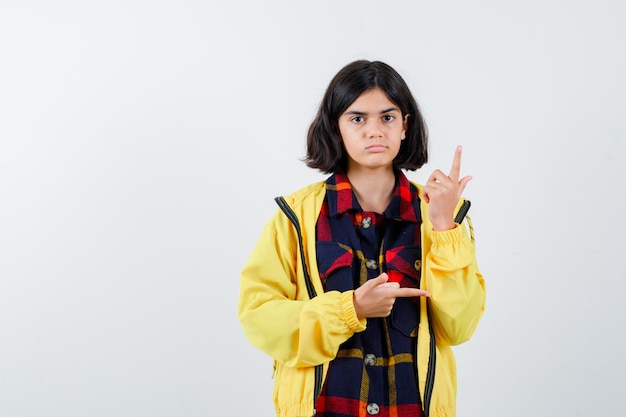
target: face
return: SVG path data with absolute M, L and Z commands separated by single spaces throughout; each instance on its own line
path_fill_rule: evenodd
M 400 108 L 390 100 L 379 87 L 363 92 L 346 110 L 339 118 L 338 123 L 341 136 L 345 149 L 348 155 L 348 172 L 358 169 L 392 169 L 392 163 L 399 151 L 401 143 L 405 136 L 407 126 L 406 117 L 403 119 Z

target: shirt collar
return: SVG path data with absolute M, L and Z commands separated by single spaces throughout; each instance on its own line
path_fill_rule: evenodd
M 417 191 L 401 170 L 395 170 L 396 182 L 394 192 L 391 200 L 384 213 L 385 218 L 414 222 L 418 222 L 413 202 L 418 200 Z M 363 211 L 354 194 L 352 187 L 346 173 L 335 173 L 326 180 L 326 191 L 329 213 L 330 216 L 338 216 L 350 210 L 361 212 Z

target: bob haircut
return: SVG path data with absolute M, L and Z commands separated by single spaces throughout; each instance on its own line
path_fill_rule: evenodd
M 416 170 L 426 163 L 428 158 L 428 135 L 426 126 L 416 101 L 402 77 L 391 66 L 379 61 L 358 60 L 347 65 L 338 72 L 328 86 L 316 116 L 308 130 L 307 139 L 307 155 L 303 160 L 309 167 L 317 169 L 327 174 L 347 171 L 347 155 L 342 142 L 338 122 L 339 118 L 356 99 L 364 92 L 378 87 L 386 94 L 390 101 L 399 107 L 403 118 L 408 115 L 406 135 L 393 162 L 396 169 Z

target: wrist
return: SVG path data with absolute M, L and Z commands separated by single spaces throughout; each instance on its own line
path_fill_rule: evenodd
M 365 322 L 363 318 L 359 317 L 356 313 L 354 302 L 354 291 L 347 291 L 341 294 L 340 299 L 341 310 L 343 319 L 347 326 L 351 331 L 357 332 L 361 331 L 365 329 Z
M 457 227 L 457 224 L 453 222 L 448 222 L 444 223 L 436 223 L 438 224 L 433 223 L 431 228 L 435 231 L 446 231 L 451 230 Z

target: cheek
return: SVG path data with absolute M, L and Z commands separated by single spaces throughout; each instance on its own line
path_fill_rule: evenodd
M 399 153 L 400 150 L 402 146 L 403 140 L 401 139 L 394 143 L 395 147 L 396 154 Z
M 347 126 L 349 127 L 344 126 L 343 128 L 340 127 L 339 131 L 341 139 L 344 143 L 355 142 L 360 138 L 361 134 L 358 128 L 353 126 Z
M 347 128 L 345 126 L 339 125 L 338 129 L 339 135 L 339 137 L 341 141 L 345 141 L 348 137 L 349 139 L 349 132 Z

